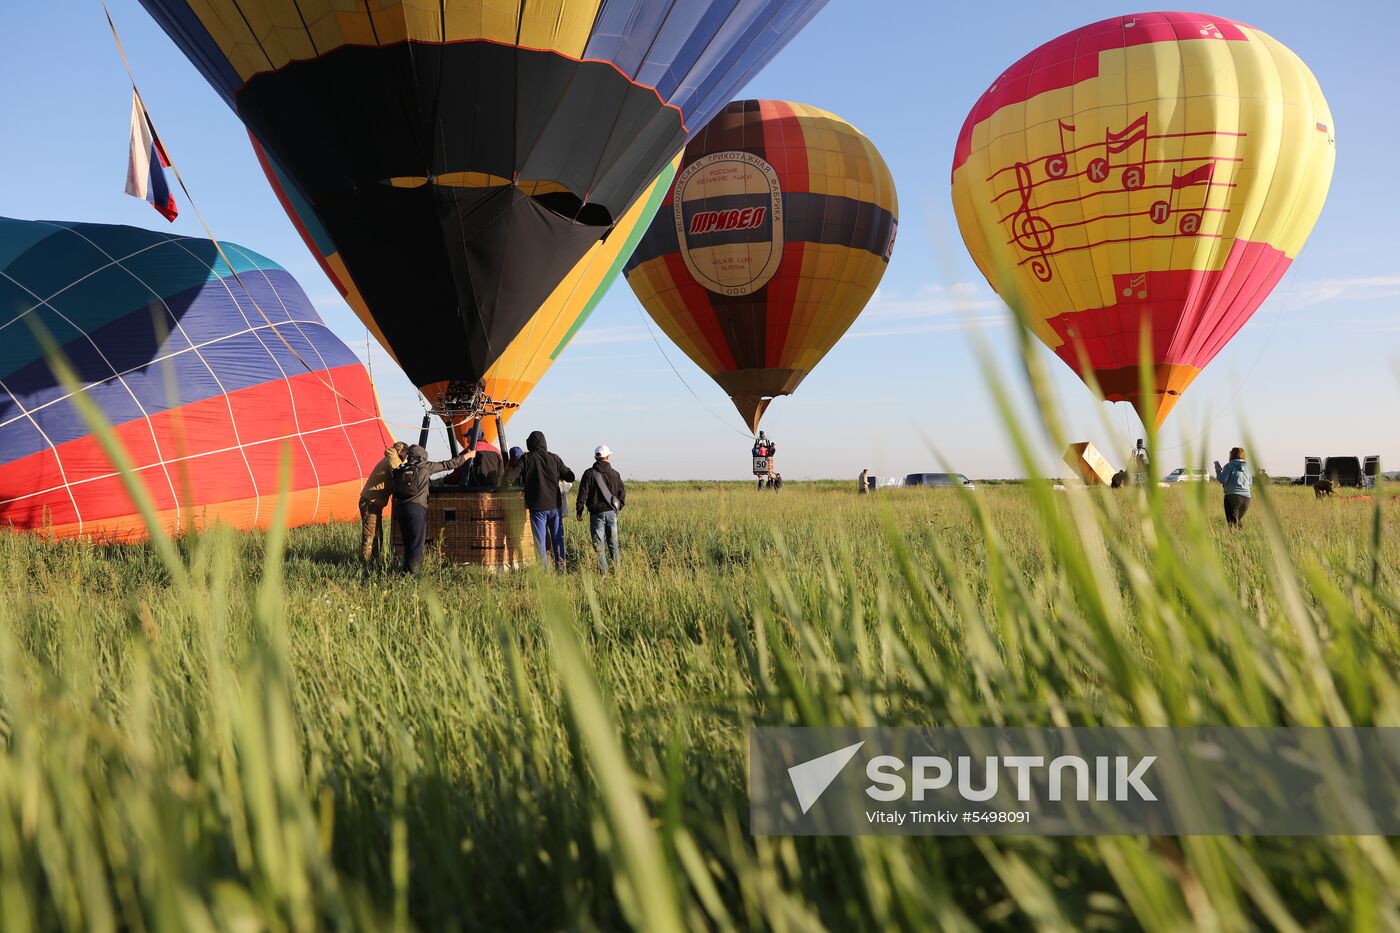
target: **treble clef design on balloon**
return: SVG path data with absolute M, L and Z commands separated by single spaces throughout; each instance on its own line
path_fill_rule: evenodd
M 1018 161 L 1014 167 L 1018 193 L 1021 199 L 1020 206 L 1011 218 L 1012 232 L 1016 245 L 1035 256 L 1029 261 L 1032 272 L 1040 282 L 1049 282 L 1054 277 L 1047 253 L 1054 243 L 1055 233 L 1053 225 L 1043 217 L 1033 213 L 1030 205 L 1033 189 L 1030 166 Z

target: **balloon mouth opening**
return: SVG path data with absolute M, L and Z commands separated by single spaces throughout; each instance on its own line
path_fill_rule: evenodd
M 570 191 L 554 191 L 531 195 L 533 200 L 553 213 L 575 224 L 597 227 L 611 227 L 614 221 L 611 214 L 602 204 L 586 202 Z

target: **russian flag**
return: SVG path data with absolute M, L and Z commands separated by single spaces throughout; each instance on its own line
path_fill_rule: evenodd
M 133 90 L 128 172 L 125 190 L 127 194 L 146 200 L 167 220 L 173 222 L 178 214 L 178 208 L 168 185 L 164 169 L 171 164 L 138 94 Z

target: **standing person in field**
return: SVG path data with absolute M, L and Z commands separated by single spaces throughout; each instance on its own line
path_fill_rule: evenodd
M 759 492 L 763 491 L 763 483 L 766 482 L 770 489 L 773 489 L 773 477 L 776 472 L 773 467 L 773 456 L 778 450 L 778 445 L 773 443 L 763 431 L 759 431 L 759 436 L 753 438 L 753 456 L 767 458 L 767 474 L 756 474 L 759 479 Z
M 868 494 L 868 478 L 869 472 L 867 467 L 860 472 L 858 479 L 859 488 L 858 490 L 860 494 Z
M 610 551 L 615 568 L 620 565 L 618 517 L 625 504 L 625 488 L 620 476 L 610 463 L 611 451 L 605 444 L 595 448 L 595 463 L 582 474 L 576 496 L 576 517 L 581 520 L 586 507 L 590 515 L 590 532 L 594 548 L 598 556 L 601 573 L 609 569 L 607 556 Z
M 473 451 L 463 451 L 455 458 L 445 461 L 427 461 L 427 451 L 417 444 L 407 447 L 405 461 L 394 469 L 392 476 L 395 521 L 399 527 L 404 553 L 404 572 L 415 573 L 421 566 L 427 531 L 427 507 L 431 476 L 456 469 L 476 456 Z
M 529 510 L 532 535 L 542 563 L 548 567 L 551 551 L 558 570 L 564 570 L 565 556 L 563 522 L 562 518 L 564 497 L 561 483 L 573 483 L 575 475 L 557 455 L 548 451 L 545 437 L 541 431 L 534 431 L 527 437 L 526 452 L 507 474 L 507 482 L 521 485 L 526 506 Z
M 1231 449 L 1228 463 L 1218 471 L 1217 479 L 1222 485 L 1224 496 L 1224 511 L 1227 524 L 1232 527 L 1240 527 L 1251 500 L 1251 477 L 1244 448 L 1236 447 Z
M 359 499 L 359 512 L 361 519 L 362 539 L 360 556 L 362 563 L 368 566 L 377 561 L 381 550 L 383 534 L 383 510 L 388 504 L 392 490 L 391 485 L 393 471 L 402 463 L 408 448 L 403 442 L 395 442 L 392 446 L 384 448 L 384 455 L 371 471 L 361 491 Z

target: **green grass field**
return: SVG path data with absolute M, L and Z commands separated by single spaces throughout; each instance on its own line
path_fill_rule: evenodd
M 605 580 L 586 559 L 563 577 L 533 572 L 505 576 L 432 565 L 420 580 L 360 572 L 352 557 L 359 529 L 346 525 L 253 536 L 217 530 L 161 547 L 105 547 L 0 533 L 7 597 L 0 606 L 0 911 L 6 928 L 236 930 L 333 927 L 595 929 L 1042 928 L 1378 928 L 1400 923 L 1400 860 L 1386 838 L 753 838 L 747 834 L 746 729 L 755 724 L 1400 725 L 1400 536 L 1378 500 L 1316 502 L 1306 490 L 1265 488 L 1241 534 L 1225 530 L 1215 487 L 1062 493 L 1041 485 L 961 491 L 893 490 L 858 498 L 852 484 L 789 484 L 777 496 L 737 484 L 637 484 L 623 518 L 624 570 Z M 569 522 L 569 546 L 580 555 L 586 527 Z

